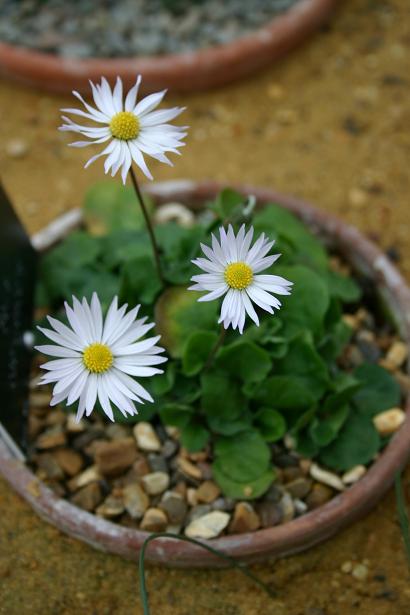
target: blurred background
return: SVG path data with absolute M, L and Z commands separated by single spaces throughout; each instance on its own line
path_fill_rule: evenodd
M 173 168 L 153 162 L 150 166 L 157 181 L 180 179 L 216 179 L 228 185 L 237 182 L 268 186 L 301 197 L 359 227 L 392 254 L 407 277 L 410 273 L 410 210 L 408 206 L 410 139 L 410 24 L 408 0 L 344 0 L 326 23 L 289 54 L 225 87 L 184 94 L 171 91 L 166 104 L 188 106 L 181 122 L 190 126 L 186 147 Z M 255 615 L 261 613 L 280 615 L 405 615 L 410 612 L 410 588 L 394 510 L 394 498 L 390 494 L 369 517 L 330 541 L 299 556 L 255 567 L 265 581 L 275 583 L 279 595 L 274 602 L 233 572 L 209 572 L 150 569 L 147 576 L 153 613 L 185 615 Z M 0 6 L 0 63 L 10 52 L 10 45 L 66 58 L 117 57 L 144 55 L 162 56 L 227 43 L 252 32 L 307 0 L 261 1 L 230 0 L 223 3 L 212 0 L 124 0 L 97 2 L 75 0 L 68 4 L 58 0 L 3 0 Z M 100 554 L 47 526 L 0 480 L 0 614 L 119 614 L 140 611 L 136 566 L 112 556 Z M 62 213 L 81 205 L 86 189 L 105 175 L 101 164 L 81 169 L 92 151 L 67 148 L 70 137 L 57 131 L 61 107 L 75 106 L 71 94 L 51 94 L 4 78 L 0 83 L 0 166 L 2 179 L 28 232 L 33 233 Z M 361 580 L 345 572 L 347 561 L 363 562 L 369 573 Z

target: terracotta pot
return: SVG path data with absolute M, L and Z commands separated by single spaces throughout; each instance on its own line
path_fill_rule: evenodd
M 90 93 L 88 80 L 99 81 L 103 74 L 112 84 L 119 74 L 129 88 L 134 82 L 137 74 L 142 74 L 144 91 L 149 92 L 164 88 L 180 91 L 202 90 L 225 84 L 248 75 L 278 59 L 302 41 L 328 18 L 336 5 L 338 0 L 300 0 L 292 9 L 269 22 L 266 26 L 247 36 L 239 38 L 231 43 L 193 52 L 152 57 L 72 59 L 44 53 L 0 42 L 0 75 L 34 86 L 57 92 L 70 92 L 74 89 L 86 94 Z
M 359 482 L 321 507 L 285 524 L 247 534 L 225 536 L 211 541 L 213 546 L 244 561 L 254 561 L 273 556 L 282 556 L 304 550 L 332 536 L 370 511 L 392 484 L 396 471 L 404 466 L 410 453 L 410 399 L 407 399 L 407 419 L 377 460 Z M 410 343 L 410 290 L 396 268 L 381 251 L 358 231 L 330 215 L 294 198 L 282 195 L 268 189 L 240 186 L 239 190 L 256 196 L 260 206 L 268 202 L 275 202 L 290 210 L 339 251 L 354 268 L 372 280 L 393 314 L 404 340 Z M 86 512 L 59 498 L 35 477 L 32 473 L 16 456 L 0 436 L 0 472 L 23 498 L 27 500 L 39 515 L 65 532 L 97 548 L 135 560 L 147 533 L 117 525 Z M 171 539 L 161 539 L 150 543 L 146 556 L 150 561 L 171 566 L 188 567 L 220 566 L 224 564 L 209 553 L 193 545 Z M 173 201 L 185 202 L 194 208 L 200 208 L 205 201 L 215 196 L 221 186 L 212 182 L 197 183 L 186 181 L 151 185 L 149 191 L 157 203 Z M 36 246 L 49 244 L 56 239 L 55 228 L 61 238 L 63 228 L 80 222 L 78 211 L 70 214 L 67 224 L 54 225 L 54 231 L 40 234 L 35 239 Z

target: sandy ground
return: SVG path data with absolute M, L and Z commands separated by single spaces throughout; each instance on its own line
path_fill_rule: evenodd
M 410 25 L 408 0 L 345 0 L 331 25 L 290 57 L 253 78 L 225 89 L 167 101 L 189 106 L 184 121 L 191 126 L 187 147 L 172 169 L 153 163 L 155 179 L 212 178 L 227 182 L 242 181 L 270 186 L 298 195 L 336 213 L 379 240 L 385 247 L 394 246 L 402 253 L 401 269 L 410 276 L 410 223 L 408 162 L 410 154 Z M 409 573 L 401 546 L 393 495 L 388 495 L 371 515 L 334 539 L 299 556 L 254 567 L 262 578 L 278 587 L 277 600 L 272 600 L 234 571 L 179 571 L 150 568 L 148 577 L 153 615 L 353 615 L 406 615 L 410 613 Z M 138 595 L 137 566 L 95 551 L 63 535 L 37 518 L 28 506 L 0 480 L 0 613 L 7 615 L 117 615 L 142 612 Z M 59 214 L 81 204 L 85 189 L 103 176 L 102 164 L 81 170 L 91 150 L 78 151 L 66 148 L 67 137 L 57 132 L 60 107 L 72 105 L 69 98 L 55 97 L 1 82 L 0 87 L 0 169 L 7 188 L 28 230 L 32 233 Z M 368 579 L 360 582 L 340 569 L 346 561 L 364 562 L 369 567 Z M 23 140 L 28 150 L 21 158 L 11 156 L 14 139 Z

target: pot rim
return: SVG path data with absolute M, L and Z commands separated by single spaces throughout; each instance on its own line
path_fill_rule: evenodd
M 248 562 L 295 553 L 306 549 L 330 537 L 371 510 L 393 483 L 395 474 L 404 466 L 410 455 L 410 395 L 406 401 L 406 419 L 377 460 L 372 464 L 363 478 L 327 503 L 287 523 L 249 533 L 223 536 L 206 542 L 232 556 Z M 236 189 L 247 194 L 254 194 L 261 206 L 269 202 L 275 202 L 294 213 L 314 230 L 332 241 L 355 269 L 365 273 L 376 285 L 395 317 L 405 342 L 410 345 L 410 290 L 394 265 L 378 247 L 367 239 L 355 228 L 299 199 L 265 188 L 237 185 Z M 33 474 L 7 445 L 7 441 L 0 433 L 0 472 L 17 492 L 27 501 L 40 516 L 65 532 L 99 549 L 137 561 L 140 548 L 149 533 L 118 525 L 77 508 L 66 500 L 58 497 Z M 183 567 L 217 567 L 227 565 L 211 554 L 191 544 L 168 538 L 162 538 L 150 543 L 147 550 L 147 560 L 165 565 Z M 145 190 L 160 204 L 172 200 L 192 204 L 194 208 L 215 195 L 224 185 L 217 182 L 176 181 L 152 184 Z M 47 236 L 47 232 L 37 235 L 37 246 Z M 77 224 L 80 219 L 77 212 Z
M 329 18 L 339 0 L 299 0 L 295 5 L 252 33 L 225 44 L 217 45 L 191 52 L 153 56 L 114 58 L 88 58 L 84 59 L 66 58 L 7 43 L 0 42 L 0 75 L 54 92 L 68 93 L 75 89 L 84 94 L 89 93 L 89 80 L 98 81 L 103 74 L 113 84 L 118 74 L 122 77 L 126 87 L 132 87 L 137 74 L 143 74 L 143 92 L 150 92 L 167 87 L 177 91 L 195 91 L 216 87 L 246 76 L 267 65 L 273 60 L 281 57 L 297 45 Z

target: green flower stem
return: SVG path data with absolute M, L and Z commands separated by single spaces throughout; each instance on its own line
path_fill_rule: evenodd
M 403 539 L 407 558 L 410 567 L 410 539 L 409 520 L 406 508 L 402 485 L 401 474 L 400 472 L 397 472 L 395 476 L 395 481 L 396 501 L 399 521 Z
M 148 600 L 148 595 L 145 580 L 145 554 L 148 543 L 158 538 L 170 538 L 187 542 L 194 544 L 206 550 L 220 558 L 230 563 L 232 567 L 236 568 L 258 585 L 273 599 L 276 595 L 270 586 L 265 583 L 250 571 L 245 563 L 240 562 L 216 549 L 206 544 L 194 539 L 184 536 L 166 532 L 160 532 L 158 533 L 152 533 L 144 542 L 141 548 L 139 559 L 139 572 L 140 592 L 144 615 L 150 615 Z
M 208 357 L 204 367 L 204 371 L 206 371 L 210 368 L 217 353 L 220 347 L 223 345 L 226 334 L 226 330 L 222 323 L 220 330 L 219 336 L 214 346 L 211 350 Z
M 143 199 L 136 176 L 131 165 L 130 170 L 130 174 L 133 186 L 146 223 L 147 228 L 150 238 L 154 255 L 157 270 L 160 281 L 164 286 L 164 279 L 161 266 L 158 244 L 157 244 L 153 227 L 147 210 L 144 203 Z

